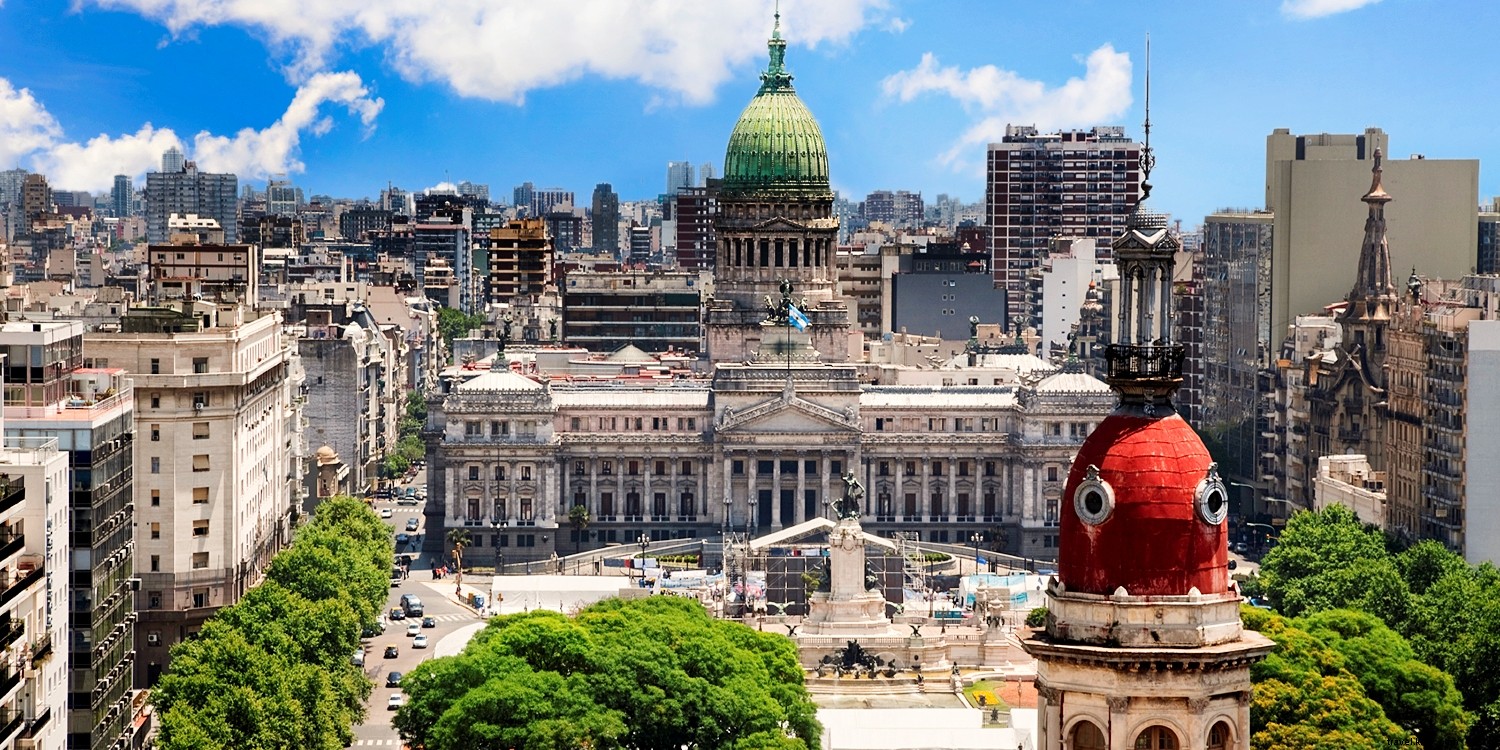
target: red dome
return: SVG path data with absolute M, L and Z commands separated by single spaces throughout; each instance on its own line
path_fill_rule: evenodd
M 1226 505 L 1227 492 L 1215 473 L 1211 476 L 1212 460 L 1198 435 L 1178 414 L 1159 419 L 1117 413 L 1106 418 L 1083 444 L 1069 474 L 1061 510 L 1059 577 L 1068 590 L 1109 596 L 1122 585 L 1131 596 L 1185 595 L 1194 587 L 1207 596 L 1228 590 Z M 1085 513 L 1095 512 L 1095 524 L 1082 518 L 1073 498 L 1084 484 Z M 1097 484 L 1090 482 L 1089 466 L 1098 466 Z M 1089 498 L 1089 488 L 1102 485 L 1100 497 Z M 1206 497 L 1213 512 L 1204 512 L 1200 496 Z M 1107 494 L 1112 494 L 1113 505 L 1098 502 Z M 1217 517 L 1217 524 L 1204 517 Z

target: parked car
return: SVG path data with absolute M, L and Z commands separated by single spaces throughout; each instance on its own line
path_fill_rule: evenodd
M 1245 555 L 1248 551 L 1248 545 L 1243 542 L 1235 542 L 1232 548 L 1235 553 Z
M 405 703 L 403 694 L 399 692 L 392 694 L 388 699 L 387 706 L 388 710 L 395 710 L 401 708 Z
M 436 626 L 435 619 L 430 616 L 425 616 L 421 621 L 421 628 L 435 628 Z
M 384 650 L 383 654 L 383 658 L 399 658 L 399 650 L 397 646 L 393 645 L 387 645 Z
M 386 687 L 391 688 L 398 687 L 402 677 L 402 673 L 398 671 L 393 671 L 388 674 L 386 682 Z
M 365 653 L 363 649 L 356 649 L 351 658 L 352 665 L 363 667 L 365 664 Z
M 417 649 L 423 649 L 427 648 L 428 642 L 428 638 L 426 634 L 420 634 L 420 633 L 414 637 L 412 644 L 412 648 Z

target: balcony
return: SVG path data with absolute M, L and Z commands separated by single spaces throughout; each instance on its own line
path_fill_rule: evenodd
M 0 572 L 0 608 L 12 601 L 33 584 L 42 579 L 45 570 L 40 563 L 40 555 L 36 555 L 34 560 L 29 561 L 24 559 L 19 563 L 15 572 L 7 570 Z
M 1106 348 L 1107 370 L 1107 381 L 1181 381 L 1185 348 L 1179 344 L 1155 345 L 1133 345 L 1111 344 Z
M 45 635 L 34 643 L 31 648 L 30 661 L 32 666 L 35 667 L 39 664 L 47 659 L 53 652 L 53 642 L 50 633 Z
M 0 514 L 3 514 L 19 506 L 25 496 L 24 480 L 19 477 L 7 477 L 0 478 Z
M 51 709 L 48 707 L 42 710 L 36 717 L 29 721 L 21 735 L 21 739 L 27 739 L 34 738 L 41 730 L 45 728 L 49 721 L 51 716 Z
M 7 648 L 21 638 L 24 634 L 25 629 L 23 620 L 13 619 L 8 615 L 0 620 L 0 651 Z
M 19 684 L 21 677 L 20 672 L 14 669 L 7 668 L 0 675 L 0 696 L 7 695 Z
M 13 709 L 0 711 L 0 742 L 8 743 L 15 738 L 18 732 L 25 723 L 24 714 L 20 711 Z

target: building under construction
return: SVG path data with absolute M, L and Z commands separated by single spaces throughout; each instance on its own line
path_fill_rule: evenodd
M 489 284 L 489 302 L 511 304 L 520 295 L 540 295 L 551 280 L 553 247 L 543 219 L 520 219 L 490 230 L 488 238 Z

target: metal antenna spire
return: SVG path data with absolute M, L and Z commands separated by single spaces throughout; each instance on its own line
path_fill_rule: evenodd
M 1149 197 L 1152 187 L 1149 182 L 1150 174 L 1155 164 L 1155 158 L 1150 145 L 1151 122 L 1149 113 L 1150 107 L 1150 45 L 1149 32 L 1146 36 L 1145 69 L 1145 105 L 1144 142 L 1140 158 L 1143 175 L 1140 202 L 1144 203 Z

